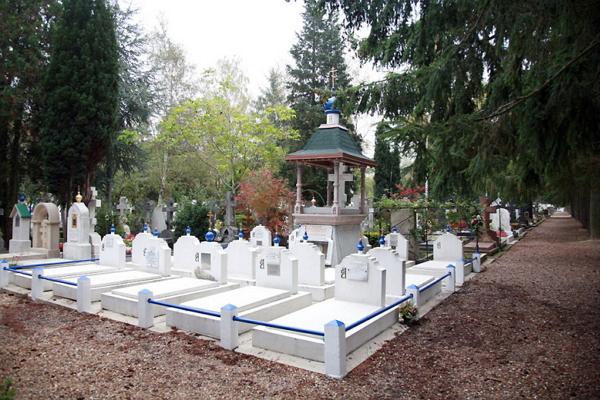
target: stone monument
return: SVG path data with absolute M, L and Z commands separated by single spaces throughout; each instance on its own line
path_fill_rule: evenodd
M 357 240 L 362 237 L 361 224 L 367 216 L 368 211 L 366 202 L 365 183 L 366 167 L 376 167 L 376 162 L 362 154 L 359 147 L 348 133 L 348 129 L 339 124 L 340 111 L 334 108 L 335 97 L 331 97 L 323 107 L 328 121 L 319 127 L 301 150 L 287 155 L 286 161 L 296 163 L 296 200 L 293 213 L 294 224 L 303 226 L 309 233 L 309 241 L 317 245 L 326 256 L 327 265 L 337 265 L 346 256 L 354 252 Z M 323 168 L 329 171 L 327 186 L 327 205 L 304 207 L 302 192 L 302 173 L 305 166 Z M 351 169 L 358 169 L 360 173 L 360 196 L 355 198 L 356 204 L 349 203 L 346 194 L 345 184 L 354 182 L 354 175 Z
M 13 222 L 12 227 L 12 238 L 9 242 L 9 253 L 18 253 L 30 250 L 31 248 L 30 234 L 31 214 L 25 202 L 25 196 L 19 195 L 18 203 L 15 204 L 10 214 Z
M 59 243 L 59 232 L 60 216 L 58 208 L 54 203 L 38 203 L 33 211 L 32 218 L 32 246 L 34 251 L 44 253 L 49 258 L 56 258 L 60 256 Z
M 63 247 L 63 257 L 67 259 L 80 260 L 91 258 L 91 246 L 89 242 L 90 236 L 90 225 L 89 210 L 82 201 L 83 196 L 79 193 L 75 197 L 76 202 L 69 208 L 67 220 L 67 241 Z

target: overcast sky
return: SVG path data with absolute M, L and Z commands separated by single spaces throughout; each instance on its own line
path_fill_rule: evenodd
M 256 96 L 267 83 L 266 75 L 271 68 L 278 66 L 284 69 L 286 64 L 292 63 L 290 48 L 296 41 L 296 35 L 302 28 L 303 1 L 266 0 L 118 0 L 123 9 L 129 5 L 138 10 L 138 20 L 148 33 L 158 26 L 159 17 L 167 22 L 169 37 L 184 48 L 188 61 L 193 64 L 200 70 L 214 66 L 218 60 L 227 57 L 238 57 L 241 62 L 240 66 L 249 79 L 249 87 L 251 95 Z M 376 119 L 369 117 L 360 117 L 357 122 L 357 130 L 365 139 L 364 151 L 372 157 L 373 149 L 373 130 L 371 126 Z M 352 76 L 358 76 L 363 80 L 373 76 L 369 68 L 359 68 L 357 62 L 349 59 Z

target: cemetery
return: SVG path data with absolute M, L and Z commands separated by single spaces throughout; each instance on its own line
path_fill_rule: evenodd
M 156 4 L 135 0 L 62 0 L 16 4 L 3 10 L 0 67 L 4 79 L 0 97 L 0 294 L 0 399 L 29 398 L 564 398 L 600 398 L 597 383 L 599 311 L 600 168 L 597 13 L 591 6 L 539 8 L 526 3 L 325 1 Z

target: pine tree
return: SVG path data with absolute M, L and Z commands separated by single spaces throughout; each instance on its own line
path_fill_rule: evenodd
M 350 79 L 344 57 L 345 48 L 341 36 L 341 32 L 338 22 L 338 14 L 334 12 L 327 14 L 317 0 L 310 0 L 305 3 L 302 31 L 297 36 L 297 41 L 290 50 L 294 60 L 294 65 L 287 65 L 288 79 L 288 102 L 297 115 L 292 127 L 300 133 L 300 140 L 291 146 L 290 150 L 295 151 L 303 146 L 320 124 L 326 122 L 322 106 L 326 99 L 336 92 L 340 92 L 348 88 L 350 84 Z M 303 178 L 303 186 L 309 190 L 315 190 L 320 193 L 326 193 L 326 171 L 321 169 L 310 169 L 306 168 Z M 349 106 L 344 108 L 341 120 L 343 124 L 352 129 L 347 120 L 353 110 Z M 295 173 L 288 164 L 285 173 L 290 183 L 295 183 Z M 330 76 L 332 69 L 335 69 L 335 87 L 332 93 Z
M 71 200 L 72 194 L 79 185 L 83 193 L 89 187 L 95 175 L 98 165 L 105 157 L 116 132 L 118 115 L 119 81 L 118 49 L 113 15 L 104 0 L 64 0 L 64 14 L 57 22 L 53 34 L 49 68 L 45 78 L 44 89 L 45 94 L 41 143 L 45 177 L 49 191 L 56 194 L 62 204 Z
M 400 183 L 400 152 L 397 144 L 385 137 L 384 125 L 379 124 L 375 133 L 375 147 L 374 158 L 378 165 L 375 171 L 374 179 L 375 185 L 375 198 L 379 199 L 384 195 L 391 193 L 394 189 L 394 185 Z
M 276 68 L 271 68 L 268 74 L 268 86 L 262 89 L 260 94 L 256 102 L 256 110 L 263 111 L 268 107 L 272 107 L 287 104 L 287 98 L 285 84 L 285 78 L 282 72 Z

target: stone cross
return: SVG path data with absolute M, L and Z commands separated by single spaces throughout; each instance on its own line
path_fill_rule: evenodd
M 339 192 L 340 196 L 339 197 L 341 206 L 344 207 L 347 201 L 347 196 L 345 193 L 345 186 L 346 182 L 354 182 L 354 175 L 351 173 L 340 173 L 339 180 Z M 328 181 L 335 182 L 335 174 L 328 174 Z M 344 164 L 340 164 L 340 168 L 341 170 Z
M 162 211 L 166 213 L 166 219 L 167 229 L 171 229 L 171 224 L 173 220 L 174 213 L 177 211 L 178 207 L 177 203 L 174 202 L 174 199 L 170 198 L 166 205 L 162 208 Z
M 335 86 L 335 82 L 336 76 L 337 71 L 333 65 L 332 67 L 328 74 L 331 79 L 331 90 L 333 90 Z
M 145 222 L 149 224 L 151 224 L 152 213 L 155 207 L 155 205 L 154 201 L 150 200 L 149 200 L 144 203 L 144 204 L 143 208 L 145 212 Z
M 95 227 L 97 223 L 96 214 L 96 208 L 101 207 L 101 200 L 97 198 L 98 193 L 95 187 L 91 186 L 90 189 L 91 197 L 87 207 L 89 211 L 90 227 L 90 232 L 95 232 Z
M 118 204 L 116 207 L 119 212 L 120 216 L 121 223 L 125 223 L 126 219 L 126 212 L 130 211 L 130 207 L 127 198 L 123 196 L 121 196 Z

